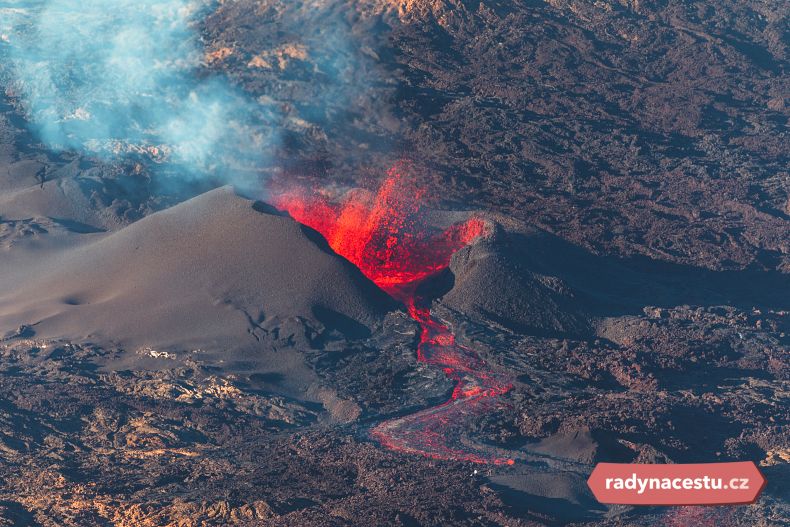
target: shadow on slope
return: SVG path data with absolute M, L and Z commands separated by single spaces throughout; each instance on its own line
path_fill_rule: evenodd
M 779 272 L 748 269 L 737 271 L 718 271 L 657 261 L 644 257 L 621 258 L 595 255 L 555 236 L 538 230 L 512 232 L 498 228 L 493 236 L 463 249 L 454 255 L 448 272 L 430 284 L 433 296 L 440 297 L 442 304 L 467 315 L 495 322 L 519 332 L 541 336 L 592 336 L 595 319 L 641 313 L 645 306 L 668 307 L 683 305 L 709 306 L 724 305 L 743 308 L 789 309 L 790 276 Z

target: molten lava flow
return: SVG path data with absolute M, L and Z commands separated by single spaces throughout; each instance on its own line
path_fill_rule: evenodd
M 456 383 L 449 402 L 413 414 L 383 422 L 374 428 L 373 435 L 384 445 L 395 450 L 419 454 L 435 458 L 461 460 L 483 463 L 512 464 L 512 460 L 475 452 L 473 447 L 462 444 L 461 434 L 464 423 L 497 404 L 497 397 L 510 389 L 510 383 L 504 377 L 488 372 L 486 365 L 473 350 L 457 344 L 450 328 L 434 317 L 417 293 L 417 286 L 426 278 L 446 268 L 453 253 L 488 232 L 488 225 L 482 220 L 473 218 L 434 235 L 421 223 L 418 213 L 425 193 L 411 182 L 396 166 L 388 172 L 388 177 L 376 193 L 359 190 L 348 193 L 340 203 L 334 203 L 317 192 L 292 191 L 281 194 L 274 201 L 275 206 L 288 212 L 296 220 L 322 233 L 333 250 L 353 263 L 372 281 L 407 306 L 409 314 L 422 327 L 417 355 L 419 361 L 441 368 Z

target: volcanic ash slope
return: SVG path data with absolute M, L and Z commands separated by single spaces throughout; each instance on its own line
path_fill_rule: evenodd
M 30 326 L 36 337 L 112 343 L 127 348 L 238 350 L 255 347 L 261 324 L 268 320 L 298 317 L 360 331 L 375 325 L 392 306 L 392 301 L 348 262 L 330 251 L 322 237 L 286 217 L 262 211 L 260 207 L 223 187 L 146 218 L 90 244 L 38 258 L 36 264 L 4 270 L 0 279 L 0 335 L 23 325 Z
M 590 332 L 588 317 L 583 308 L 583 303 L 561 279 L 538 272 L 537 267 L 530 256 L 531 248 L 530 240 L 539 236 L 537 232 L 513 233 L 500 230 L 491 238 L 466 247 L 454 254 L 449 267 L 452 277 L 452 288 L 440 299 L 443 305 L 477 319 L 492 321 L 520 332 L 545 336 L 568 335 L 584 335 Z

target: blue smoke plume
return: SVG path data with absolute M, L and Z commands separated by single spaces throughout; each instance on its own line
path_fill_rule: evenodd
M 70 0 L 0 1 L 0 79 L 22 102 L 33 131 L 52 149 L 78 151 L 109 160 L 135 156 L 172 167 L 188 177 L 219 175 L 234 183 L 240 183 L 226 174 L 245 172 L 239 168 L 264 164 L 276 144 L 278 116 L 274 105 L 252 100 L 218 75 L 208 75 L 200 69 L 204 54 L 194 24 L 210 6 L 211 2 L 183 0 Z

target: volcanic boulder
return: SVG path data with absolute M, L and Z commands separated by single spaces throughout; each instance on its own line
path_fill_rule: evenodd
M 212 191 L 164 211 L 152 215 L 77 250 L 37 258 L 35 263 L 5 269 L 0 279 L 0 328 L 7 330 L 28 324 L 38 337 L 90 340 L 100 343 L 109 340 L 126 347 L 238 349 L 254 346 L 263 323 L 274 318 L 300 318 L 360 333 L 376 324 L 393 305 L 393 301 L 345 260 L 333 253 L 320 235 L 284 216 L 272 213 L 224 188 Z

